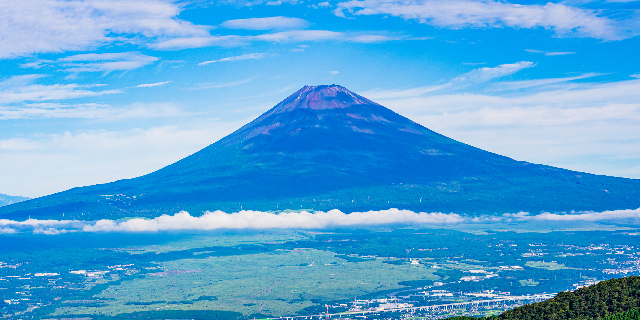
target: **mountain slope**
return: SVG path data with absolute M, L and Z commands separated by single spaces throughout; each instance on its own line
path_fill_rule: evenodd
M 256 119 L 230 135 L 188 157 L 157 171 L 141 177 L 100 185 L 73 189 L 0 209 L 0 216 L 13 218 L 38 217 L 71 217 L 83 219 L 131 216 L 152 216 L 186 210 L 196 215 L 205 210 L 237 211 L 241 209 L 268 210 L 311 208 L 318 210 L 340 209 L 346 211 L 387 209 L 393 207 L 424 211 L 438 211 L 466 213 L 486 213 L 624 209 L 640 207 L 640 181 L 636 180 L 593 175 L 518 161 L 467 145 L 438 134 L 382 106 L 339 86 L 304 87 Z
M 24 201 L 31 199 L 27 197 L 16 196 L 12 196 L 4 194 L 0 194 L 0 207 Z

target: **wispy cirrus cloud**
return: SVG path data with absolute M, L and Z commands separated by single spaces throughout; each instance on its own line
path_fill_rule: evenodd
M 56 60 L 65 68 L 64 71 L 71 72 L 100 72 L 123 71 L 137 69 L 153 63 L 159 60 L 159 58 L 138 53 L 139 52 L 124 52 L 120 53 L 94 53 L 74 55 Z
M 39 53 L 89 50 L 114 42 L 142 42 L 150 45 L 176 38 L 209 36 L 210 27 L 197 25 L 177 18 L 182 9 L 180 5 L 169 1 L 155 0 L 142 0 L 133 2 L 125 0 L 97 1 L 60 0 L 25 0 L 21 1 L 0 1 L 0 59 Z
M 344 38 L 345 34 L 341 32 L 337 32 L 325 30 L 290 30 L 292 31 L 287 31 L 265 34 L 254 36 L 253 39 L 258 40 L 273 42 L 286 42 L 309 41 L 328 40 Z
M 558 56 L 575 54 L 577 52 L 551 52 L 539 50 L 531 49 L 525 49 L 526 52 L 543 54 L 547 56 Z
M 333 13 L 344 18 L 346 14 L 357 15 L 389 15 L 399 17 L 408 20 L 418 20 L 419 22 L 445 28 L 457 29 L 470 27 L 483 28 L 489 27 L 542 28 L 552 30 L 559 36 L 589 37 L 607 40 L 618 40 L 624 37 L 618 29 L 614 20 L 601 16 L 595 11 L 562 4 L 547 3 L 546 5 L 525 5 L 515 4 L 499 1 L 484 1 L 462 0 L 445 1 L 423 0 L 353 0 L 339 3 Z
M 173 82 L 171 81 L 165 81 L 163 82 L 153 83 L 141 84 L 134 87 L 138 88 L 148 88 L 152 87 L 161 86 Z
M 580 75 L 571 77 L 553 78 L 540 79 L 519 81 L 503 82 L 496 83 L 493 87 L 493 89 L 500 90 L 516 90 L 528 88 L 547 86 L 551 85 L 562 84 L 576 80 L 586 79 L 602 75 L 603 74 L 597 73 L 588 73 Z
M 422 96 L 428 93 L 444 90 L 454 90 L 466 87 L 470 85 L 482 83 L 507 76 L 515 73 L 523 69 L 535 66 L 534 62 L 525 61 L 522 61 L 511 64 L 504 64 L 494 67 L 486 67 L 475 69 L 452 79 L 448 82 L 440 85 L 427 86 L 415 88 L 399 90 L 373 90 L 362 92 L 362 95 L 372 99 L 392 99 L 414 97 Z
M 120 52 L 118 53 L 96 53 L 80 54 L 69 56 L 55 60 L 44 60 L 40 59 L 19 65 L 23 68 L 33 68 L 38 69 L 48 67 L 61 67 L 60 70 L 67 72 L 71 72 L 75 73 L 82 72 L 100 72 L 127 71 L 137 69 L 155 63 L 159 58 L 142 54 L 138 52 Z
M 256 18 L 243 19 L 227 20 L 220 25 L 225 28 L 232 29 L 257 30 L 291 29 L 296 29 L 305 28 L 310 25 L 306 20 L 298 18 L 293 18 L 281 16 L 274 17 Z
M 110 94 L 121 93 L 121 90 L 105 90 L 99 91 L 89 90 L 90 86 L 85 86 L 74 84 L 63 84 L 43 85 L 33 83 L 38 79 L 44 77 L 43 75 L 24 75 L 20 76 L 14 76 L 0 82 L 0 104 L 5 104 L 26 101 L 37 101 L 62 100 L 103 95 Z
M 134 118 L 144 119 L 168 117 L 176 117 L 184 115 L 178 108 L 169 104 L 142 104 L 138 103 L 122 107 L 114 107 L 109 105 L 96 103 L 76 104 L 44 103 L 24 103 L 17 106 L 0 106 L 0 120 L 35 119 L 54 119 L 58 118 L 75 119 L 98 119 L 111 121 Z
M 223 83 L 204 83 L 200 84 L 196 87 L 193 89 L 217 89 L 221 88 L 232 87 L 247 83 L 254 80 L 260 76 L 255 76 L 253 77 L 241 80 Z
M 245 60 L 261 59 L 265 57 L 267 53 L 250 53 L 252 54 L 248 54 L 237 56 L 228 57 L 215 60 L 212 60 L 199 63 L 198 65 L 205 65 L 213 63 L 222 62 L 231 62 Z

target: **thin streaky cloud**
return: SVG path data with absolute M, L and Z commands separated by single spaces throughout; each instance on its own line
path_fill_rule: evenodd
M 504 82 L 497 83 L 493 88 L 500 90 L 515 90 L 536 87 L 544 86 L 554 84 L 564 83 L 576 80 L 585 79 L 603 75 L 605 75 L 600 73 L 588 73 L 582 75 L 570 77 L 556 78 L 551 78 L 531 80 Z
M 549 52 L 540 50 L 530 49 L 525 49 L 526 52 L 543 54 L 547 56 L 552 56 L 569 55 L 577 53 L 575 52 Z
M 494 27 L 498 28 L 505 27 L 534 29 L 540 27 L 554 31 L 559 36 L 589 37 L 607 40 L 619 40 L 624 38 L 614 20 L 599 16 L 596 11 L 579 8 L 569 5 L 549 3 L 545 5 L 524 5 L 493 1 L 482 1 L 462 0 L 440 1 L 429 0 L 425 1 L 403 0 L 353 0 L 339 3 L 333 13 L 337 16 L 344 17 L 348 14 L 353 16 L 364 15 L 388 15 L 400 17 L 406 20 L 417 20 L 418 22 L 445 28 L 458 29 L 471 27 L 480 28 Z
M 371 99 L 392 99 L 416 97 L 429 93 L 446 89 L 453 90 L 459 89 L 474 84 L 482 83 L 513 74 L 523 69 L 535 66 L 534 62 L 522 61 L 511 64 L 503 64 L 496 67 L 487 67 L 475 69 L 452 79 L 447 83 L 439 85 L 427 86 L 401 90 L 373 90 L 362 92 L 361 94 Z
M 90 86 L 84 86 L 76 84 L 63 84 L 43 85 L 32 83 L 36 80 L 44 76 L 41 75 L 25 75 L 23 76 L 14 76 L 4 81 L 0 82 L 0 104 L 12 103 L 26 101 L 37 101 L 62 100 L 103 95 L 109 94 L 122 93 L 122 90 L 109 90 L 97 91 L 87 90 Z
M 537 64 L 529 61 L 521 61 L 511 64 L 503 64 L 496 67 L 485 67 L 474 70 L 452 79 L 451 83 L 464 83 L 469 84 L 486 82 L 497 78 L 501 78 L 515 73 L 523 69 L 533 67 Z
M 232 87 L 246 83 L 247 83 L 259 77 L 260 76 L 254 76 L 254 77 L 237 81 L 220 84 L 218 84 L 204 83 L 193 89 L 216 89 L 228 87 Z
M 291 31 L 286 31 L 274 33 L 260 35 L 252 37 L 252 39 L 257 40 L 273 42 L 285 42 L 308 41 L 315 41 L 341 39 L 346 35 L 344 33 L 325 30 L 293 30 Z
M 252 54 L 248 54 L 237 56 L 228 57 L 216 60 L 207 61 L 199 63 L 197 64 L 200 65 L 200 66 L 219 62 L 231 62 L 243 60 L 257 59 L 261 59 L 265 57 L 267 55 L 264 53 L 250 53 Z
M 134 87 L 138 88 L 146 88 L 159 86 L 173 82 L 171 81 L 163 81 L 165 82 L 152 83 L 146 84 L 141 84 Z
M 225 28 L 232 29 L 257 30 L 291 29 L 296 29 L 305 28 L 310 25 L 306 20 L 298 18 L 294 18 L 279 16 L 275 17 L 257 18 L 227 20 L 220 25 Z

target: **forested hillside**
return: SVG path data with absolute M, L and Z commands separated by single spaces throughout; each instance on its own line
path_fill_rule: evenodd
M 584 320 L 597 319 L 616 320 L 639 319 L 640 297 L 640 275 L 604 281 L 592 286 L 583 288 L 573 292 L 561 292 L 555 298 L 542 302 L 527 305 L 507 311 L 497 316 L 492 316 L 484 319 L 497 320 L 507 319 L 520 320 Z M 448 320 L 456 320 L 479 319 L 473 317 L 455 317 Z

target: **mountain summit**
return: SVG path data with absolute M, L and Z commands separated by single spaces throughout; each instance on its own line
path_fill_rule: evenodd
M 347 212 L 396 208 L 426 211 L 496 214 L 507 212 L 527 211 L 532 213 L 569 211 L 627 209 L 640 207 L 640 180 L 600 176 L 518 161 L 473 147 L 438 134 L 380 105 L 337 85 L 304 87 L 259 117 L 223 139 L 171 165 L 141 177 L 100 185 L 78 188 L 1 208 L 0 218 L 18 219 L 27 217 L 60 218 L 64 212 L 66 218 L 92 219 L 134 216 L 152 216 L 186 210 L 195 215 L 207 210 L 237 211 L 243 209 L 261 210 L 306 209 L 322 210 L 339 209 Z

